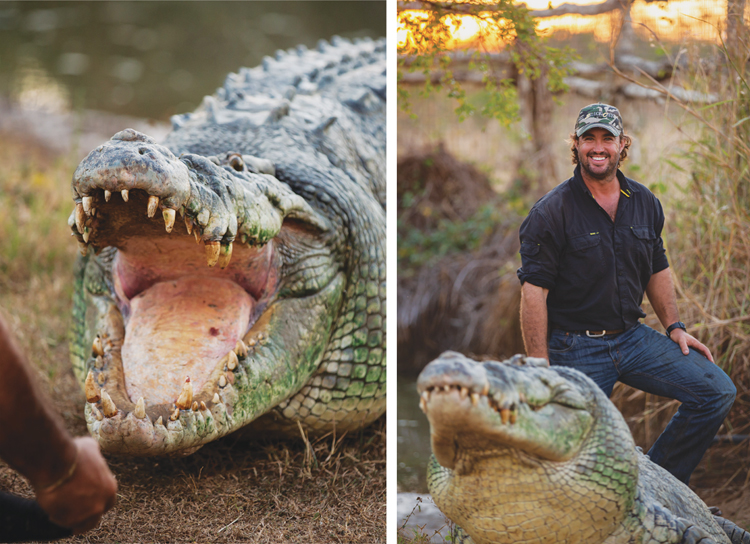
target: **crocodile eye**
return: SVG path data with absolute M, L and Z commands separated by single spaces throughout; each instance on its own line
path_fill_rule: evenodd
M 239 172 L 243 171 L 245 166 L 243 160 L 239 154 L 234 154 L 230 156 L 229 161 L 230 166 L 235 170 Z

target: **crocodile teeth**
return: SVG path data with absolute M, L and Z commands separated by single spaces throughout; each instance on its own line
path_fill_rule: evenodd
M 220 249 L 220 242 L 211 242 L 207 241 L 205 244 L 205 252 L 208 266 L 212 267 L 216 265 L 219 259 Z
M 511 424 L 515 424 L 517 420 L 517 412 L 515 411 L 511 411 L 509 420 Z
M 212 401 L 214 404 L 218 404 L 221 402 L 218 393 L 215 393 L 213 397 Z
M 489 394 L 489 384 L 487 383 L 485 383 L 483 388 L 481 392 L 482 395 L 485 396 Z
M 103 416 L 102 414 L 95 405 L 91 406 L 92 413 L 94 416 L 98 421 L 102 421 L 103 420 Z
M 188 234 L 192 234 L 192 222 L 189 217 L 185 216 L 184 219 L 185 224 Z
M 219 387 L 225 387 L 227 384 L 227 380 L 225 375 L 223 373 L 219 378 L 218 383 Z
M 427 406 L 424 397 L 422 397 L 421 396 L 419 405 L 421 410 L 425 413 L 427 412 Z
M 202 209 L 201 211 L 196 217 L 197 222 L 202 226 L 205 227 L 208 223 L 210 217 L 209 212 L 207 209 Z
M 95 403 L 99 401 L 101 397 L 99 390 L 95 382 L 94 375 L 90 369 L 86 378 L 85 383 L 85 394 L 86 398 L 89 403 Z
M 89 227 L 84 227 L 84 230 L 83 235 L 82 233 L 84 243 L 88 243 L 91 233 L 91 229 L 87 228 Z
M 104 190 L 104 197 L 106 202 L 109 202 L 111 198 L 111 191 L 107 190 Z
M 479 401 L 479 394 L 477 393 L 472 392 L 470 396 L 471 396 L 471 401 L 472 405 L 477 406 Z
M 428 402 L 430 397 L 430 393 L 426 390 L 421 393 L 421 398 L 426 402 Z
M 178 406 L 170 416 L 170 421 L 176 421 L 179 419 L 180 415 L 180 409 Z
M 191 404 L 191 409 L 193 412 L 197 412 L 199 409 L 199 405 L 197 401 L 193 401 L 192 406 Z
M 156 426 L 161 425 L 159 426 L 163 426 L 163 420 L 162 416 L 159 416 L 159 417 L 155 423 L 154 425 Z
M 103 356 L 104 353 L 102 341 L 100 335 L 97 335 L 93 342 L 92 347 L 92 352 L 94 356 Z
M 232 242 L 226 245 L 222 245 L 218 261 L 219 266 L 222 270 L 228 265 L 231 259 L 232 253 Z
M 128 202 L 129 198 L 129 191 L 128 189 L 124 189 L 121 191 L 121 195 L 122 197 L 124 202 Z
M 77 229 L 80 234 L 83 234 L 84 230 L 85 214 L 83 206 L 81 203 L 76 203 L 75 212 L 75 222 Z
M 101 391 L 101 399 L 103 411 L 105 416 L 109 418 L 115 416 L 117 413 L 117 409 L 115 404 L 109 395 L 103 388 Z
M 147 214 L 150 219 L 154 217 L 159 204 L 159 197 L 154 195 L 150 195 L 148 201 Z
M 460 390 L 460 396 L 462 399 L 466 399 L 468 397 L 469 391 L 467 387 L 461 387 Z
M 176 212 L 172 209 L 167 208 L 163 210 L 163 216 L 165 224 L 166 232 L 171 233 L 174 225 Z
M 191 405 L 193 401 L 193 386 L 188 375 L 186 379 L 181 392 L 175 404 L 180 409 L 188 409 Z
M 196 242 L 196 244 L 200 244 L 201 240 L 199 233 L 197 229 L 196 228 L 193 232 L 194 237 Z
M 236 369 L 238 364 L 238 360 L 237 355 L 234 351 L 230 351 L 229 353 L 228 351 L 228 357 L 227 366 L 228 370 L 232 371 Z
M 444 385 L 443 387 L 443 391 L 446 393 L 450 392 L 451 387 L 448 385 Z
M 97 379 L 98 383 L 102 386 L 105 382 L 105 377 L 104 373 L 99 373 Z
M 235 347 L 234 351 L 237 356 L 246 357 L 247 357 L 247 347 L 243 341 L 242 339 L 239 339 Z
M 135 408 L 133 412 L 134 416 L 139 419 L 144 419 L 146 415 L 144 398 L 141 396 L 137 402 Z
M 200 410 L 202 411 L 206 411 L 207 409 L 207 407 L 204 401 L 200 401 Z
M 501 420 L 503 424 L 507 424 L 510 418 L 510 414 L 511 414 L 510 410 L 506 408 L 503 408 L 500 410 Z
M 84 211 L 86 215 L 92 215 L 93 203 L 93 197 L 89 196 L 84 196 L 82 199 L 82 206 Z

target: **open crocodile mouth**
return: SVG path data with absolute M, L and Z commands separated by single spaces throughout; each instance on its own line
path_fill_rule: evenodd
M 447 352 L 425 368 L 419 378 L 420 407 L 430 420 L 433 451 L 441 465 L 448 468 L 454 468 L 460 449 L 477 451 L 493 451 L 499 453 L 511 448 L 551 461 L 567 461 L 576 453 L 590 427 L 591 418 L 583 398 L 553 370 L 541 366 L 541 360 L 517 356 L 506 363 L 477 363 L 455 353 Z M 565 441 L 558 438 L 563 434 L 567 434 Z
M 85 318 L 96 323 L 85 381 L 88 427 L 105 450 L 134 454 L 154 454 L 178 450 L 186 452 L 245 423 L 236 418 L 238 380 L 247 385 L 253 372 L 250 355 L 270 338 L 270 315 L 280 287 L 281 256 L 278 243 L 309 228 L 304 219 L 315 223 L 314 214 L 302 199 L 291 193 L 264 199 L 259 196 L 232 199 L 201 195 L 190 168 L 149 139 L 131 130 L 114 136 L 112 146 L 91 154 L 77 169 L 73 184 L 76 208 L 68 221 L 84 255 L 92 246 L 102 260 L 108 262 L 111 272 L 105 293 L 95 301 L 96 315 Z M 144 168 L 133 155 L 155 153 L 156 162 Z M 201 164 L 215 175 L 222 173 L 221 165 Z M 242 160 L 235 156 L 227 159 L 236 171 Z M 122 145 L 128 146 L 129 155 L 123 159 Z M 191 186 L 186 197 L 183 176 Z M 225 192 L 237 196 L 236 186 Z
M 279 280 L 273 240 L 261 248 L 236 243 L 230 259 L 213 262 L 211 253 L 205 257 L 203 248 L 197 246 L 189 232 L 189 223 L 175 225 L 170 235 L 154 221 L 146 221 L 145 195 L 135 193 L 130 204 L 113 202 L 101 208 L 103 223 L 118 224 L 117 228 L 110 227 L 93 240 L 119 249 L 112 264 L 113 285 L 117 304 L 123 317 L 124 337 L 121 352 L 126 391 L 130 399 L 144 398 L 146 405 L 168 405 L 177 400 L 188 377 L 197 398 L 212 399 L 212 390 L 210 376 L 230 351 L 234 351 L 253 325 L 275 292 Z

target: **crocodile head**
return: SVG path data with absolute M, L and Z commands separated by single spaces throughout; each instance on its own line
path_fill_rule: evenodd
M 240 154 L 206 157 L 188 153 L 179 157 L 147 136 L 128 128 L 89 154 L 75 171 L 72 186 L 75 208 L 68 222 L 86 257 L 80 261 L 79 288 L 74 311 L 79 313 L 80 330 L 74 331 L 74 368 L 86 391 L 86 423 L 105 451 L 138 455 L 153 455 L 174 452 L 186 453 L 257 418 L 300 388 L 311 375 L 325 347 L 344 287 L 343 273 L 330 252 L 330 226 L 327 219 L 273 176 L 272 164 Z
M 598 387 L 582 373 L 562 367 L 547 367 L 546 360 L 516 356 L 509 361 L 479 363 L 449 351 L 425 368 L 418 380 L 421 407 L 429 419 L 434 458 L 427 478 L 435 503 L 478 542 L 557 541 L 602 542 L 622 520 L 633 504 L 638 479 L 637 456 L 630 433 L 623 419 Z

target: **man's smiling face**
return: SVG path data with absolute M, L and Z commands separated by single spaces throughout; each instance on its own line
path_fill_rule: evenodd
M 578 153 L 579 161 L 584 174 L 597 180 L 606 180 L 613 177 L 619 163 L 620 153 L 625 144 L 623 139 L 614 135 L 604 128 L 596 127 L 587 131 L 578 138 L 575 145 Z

